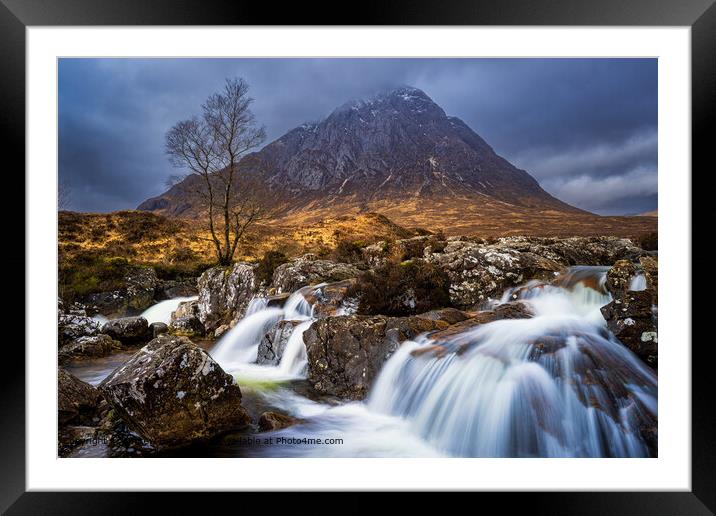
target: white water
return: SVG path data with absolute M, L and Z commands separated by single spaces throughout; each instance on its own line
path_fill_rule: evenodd
M 631 291 L 642 291 L 646 290 L 647 284 L 645 275 L 642 273 L 636 273 L 631 279 L 629 289 Z
M 305 445 L 265 447 L 240 451 L 258 456 L 423 457 L 441 456 L 514 457 L 638 457 L 650 454 L 638 428 L 657 426 L 657 375 L 610 335 L 598 309 L 611 299 L 604 289 L 605 267 L 574 267 L 550 284 L 534 281 L 505 293 L 500 303 L 519 299 L 529 304 L 535 318 L 492 322 L 453 336 L 441 344 L 446 351 L 439 358 L 428 347 L 436 344 L 426 334 L 403 344 L 383 366 L 366 401 L 335 405 L 309 400 L 294 391 L 292 385 L 279 383 L 277 389 L 247 388 L 267 405 L 306 421 L 273 434 L 296 438 L 342 438 L 342 445 Z M 283 308 L 269 307 L 265 297 L 250 301 L 246 316 L 219 341 L 211 353 L 223 368 L 243 380 L 280 381 L 305 377 L 307 364 L 303 333 L 312 323 L 312 308 L 303 296 L 308 290 L 303 288 L 289 297 Z M 258 342 L 281 319 L 301 321 L 293 330 L 280 363 L 276 367 L 256 365 Z M 101 372 L 85 364 L 75 372 L 80 377 L 104 377 L 116 365 L 108 364 Z M 414 357 L 413 351 L 426 352 Z
M 150 307 L 140 314 L 140 316 L 145 318 L 149 324 L 156 322 L 168 324 L 171 322 L 171 315 L 178 307 L 180 303 L 188 301 L 193 301 L 198 299 L 198 296 L 193 296 L 189 297 L 178 297 L 162 301 Z
M 368 405 L 371 410 L 406 418 L 411 429 L 442 452 L 453 455 L 483 457 L 637 457 L 649 455 L 647 446 L 639 434 L 639 428 L 656 426 L 657 376 L 626 348 L 611 338 L 599 313 L 599 307 L 609 301 L 609 296 L 577 283 L 569 289 L 534 283 L 517 296 L 529 304 L 536 316 L 530 319 L 504 320 L 483 325 L 440 343 L 446 353 L 441 357 L 430 351 L 414 356 L 413 351 L 424 351 L 436 343 L 424 336 L 403 344 L 384 366 L 370 394 Z
M 282 308 L 269 307 L 267 298 L 255 298 L 250 301 L 244 317 L 219 340 L 211 352 L 213 358 L 221 365 L 224 370 L 244 379 L 259 380 L 276 380 L 306 377 L 307 359 L 302 337 L 312 321 L 312 308 L 303 295 L 306 289 L 300 289 L 289 297 Z M 281 320 L 302 321 L 293 331 L 285 348 L 281 361 L 277 367 L 256 365 L 258 347 L 264 335 Z

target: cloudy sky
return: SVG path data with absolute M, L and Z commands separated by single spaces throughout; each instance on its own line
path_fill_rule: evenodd
M 70 187 L 70 209 L 81 211 L 109 211 L 135 208 L 140 202 L 163 191 L 166 178 L 175 172 L 163 153 L 164 134 L 176 122 L 197 113 L 204 98 L 221 88 L 226 77 L 241 76 L 250 83 L 257 120 L 266 126 L 269 142 L 304 122 L 320 120 L 345 101 L 370 95 L 386 88 L 408 85 L 422 89 L 449 114 L 461 118 L 501 155 L 533 175 L 546 190 L 568 203 L 601 214 L 631 214 L 657 209 L 657 61 L 652 59 L 60 59 L 59 69 L 59 179 Z

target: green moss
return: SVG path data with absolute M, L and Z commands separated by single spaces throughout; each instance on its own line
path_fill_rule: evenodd
M 273 380 L 250 378 L 243 378 L 239 375 L 235 375 L 236 382 L 240 387 L 260 391 L 275 391 L 288 381 L 285 380 Z

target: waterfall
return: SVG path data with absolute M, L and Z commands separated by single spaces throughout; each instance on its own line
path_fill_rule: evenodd
M 649 444 L 640 431 L 656 428 L 657 380 L 656 374 L 609 334 L 602 318 L 595 315 L 610 296 L 591 287 L 599 287 L 605 270 L 595 268 L 590 273 L 583 268 L 577 272 L 583 279 L 555 282 L 569 287 L 530 283 L 517 292 L 509 292 L 509 299 L 519 298 L 528 304 L 536 316 L 529 319 L 503 320 L 479 326 L 446 340 L 432 341 L 428 335 L 404 343 L 383 367 L 370 393 L 368 404 L 372 410 L 405 418 L 414 432 L 443 452 L 453 455 L 483 457 L 638 457 L 650 455 Z
M 645 274 L 641 273 L 637 273 L 631 278 L 630 282 L 629 291 L 642 291 L 646 290 L 647 286 Z
M 310 289 L 319 287 L 304 287 L 293 293 L 285 302 L 282 308 L 268 306 L 268 299 L 264 297 L 255 298 L 250 301 L 244 317 L 219 340 L 211 352 L 213 358 L 227 371 L 258 379 L 274 379 L 304 377 L 307 369 L 307 360 L 305 346 L 302 339 L 303 333 L 312 323 L 312 306 L 307 301 L 304 295 Z M 255 365 L 259 345 L 263 337 L 281 320 L 302 321 L 292 331 L 280 362 L 276 367 Z
M 162 301 L 150 307 L 141 313 L 140 316 L 145 318 L 149 324 L 156 322 L 168 324 L 171 322 L 171 315 L 178 307 L 181 302 L 192 301 L 199 299 L 196 295 L 191 297 L 178 297 Z

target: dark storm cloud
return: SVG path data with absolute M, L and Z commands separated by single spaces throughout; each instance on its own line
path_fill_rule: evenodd
M 163 153 L 164 134 L 175 122 L 198 112 L 203 99 L 221 87 L 225 77 L 241 76 L 250 83 L 256 117 L 266 128 L 270 141 L 303 122 L 320 120 L 345 101 L 398 85 L 411 85 L 422 89 L 450 114 L 461 118 L 508 160 L 531 173 L 551 193 L 576 206 L 601 213 L 634 213 L 656 209 L 657 163 L 657 60 L 610 59 L 157 59 L 62 59 L 59 68 L 59 110 L 60 176 L 70 186 L 72 210 L 103 211 L 134 208 L 144 199 L 163 192 L 165 179 L 174 172 Z

